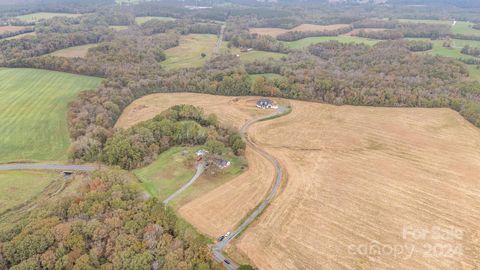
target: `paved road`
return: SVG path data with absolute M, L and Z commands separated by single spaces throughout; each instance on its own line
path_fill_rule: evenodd
M 205 170 L 205 164 L 203 163 L 199 163 L 197 166 L 196 173 L 188 183 L 187 183 L 171 195 L 166 199 L 162 202 L 166 205 L 167 204 L 173 199 L 181 193 L 190 186 L 202 175 Z
M 283 176 L 283 171 L 279 161 L 264 150 L 251 141 L 247 134 L 248 128 L 257 122 L 282 114 L 286 112 L 286 108 L 280 107 L 275 113 L 264 117 L 255 118 L 244 124 L 240 130 L 241 135 L 246 141 L 249 147 L 270 161 L 274 165 L 276 173 L 273 186 L 266 198 L 262 202 L 245 220 L 240 226 L 227 237 L 213 246 L 212 250 L 214 259 L 218 262 L 222 263 L 227 270 L 236 270 L 239 267 L 230 259 L 223 255 L 223 250 L 229 243 L 246 229 L 264 210 L 272 200 L 276 193 L 281 183 Z M 231 262 L 228 265 L 225 261 Z
M 89 165 L 70 165 L 52 164 L 30 163 L 15 163 L 11 164 L 8 164 L 0 165 L 0 171 L 15 170 L 51 170 L 72 171 L 93 171 L 96 169 L 95 166 Z

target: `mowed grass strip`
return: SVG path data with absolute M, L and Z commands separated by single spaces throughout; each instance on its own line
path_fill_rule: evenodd
M 0 171 L 0 215 L 7 210 L 26 202 L 34 197 L 47 187 L 56 177 L 55 172 L 37 171 Z
M 65 73 L 32 69 L 0 69 L 0 159 L 0 163 L 23 160 L 45 161 L 50 160 L 65 160 L 67 156 L 66 151 L 70 142 L 67 127 L 67 117 L 68 103 L 74 99 L 80 91 L 95 88 L 101 83 L 101 78 L 82 76 Z
M 182 36 L 179 46 L 169 49 L 165 51 L 167 58 L 161 65 L 167 69 L 184 68 L 198 67 L 202 66 L 206 61 L 212 54 L 216 44 L 218 38 L 216 35 L 208 34 L 189 34 L 191 35 Z M 202 57 L 202 53 L 206 53 L 206 57 Z

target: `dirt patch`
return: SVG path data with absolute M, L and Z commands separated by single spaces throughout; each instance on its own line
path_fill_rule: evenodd
M 281 34 L 294 31 L 306 32 L 319 31 L 328 31 L 335 30 L 347 27 L 349 26 L 348 24 L 344 24 L 324 25 L 303 24 L 291 29 L 275 28 L 251 28 L 249 32 L 261 35 L 269 35 L 275 37 L 276 37 Z
M 260 269 L 472 269 L 479 265 L 480 195 L 480 131 L 465 120 L 456 112 L 446 109 L 411 109 L 334 106 L 294 101 L 292 114 L 253 126 L 249 134 L 285 165 L 289 176 L 287 185 L 262 216 L 244 234 L 237 244 L 237 248 L 243 253 Z M 414 247 L 413 255 L 401 254 L 396 257 L 387 251 L 366 253 L 358 248 L 385 247 Z M 436 226 L 443 228 L 453 227 L 464 233 L 459 238 L 444 240 L 434 239 L 433 232 Z M 404 227 L 431 232 L 423 239 L 415 239 L 411 236 L 403 237 Z M 442 248 L 459 248 L 461 253 L 450 258 Z M 439 244 L 438 254 L 433 254 L 428 248 Z
M 19 26 L 0 26 L 0 34 L 6 33 L 9 32 L 16 32 L 24 29 L 27 27 Z

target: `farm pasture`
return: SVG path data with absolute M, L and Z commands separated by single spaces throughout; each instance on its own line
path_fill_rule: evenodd
M 0 163 L 5 162 L 27 160 L 65 160 L 67 155 L 66 151 L 70 143 L 67 127 L 67 115 L 68 103 L 74 99 L 80 91 L 97 88 L 102 79 L 97 78 L 43 70 L 31 69 L 20 69 L 0 68 L 0 109 L 0 154 Z

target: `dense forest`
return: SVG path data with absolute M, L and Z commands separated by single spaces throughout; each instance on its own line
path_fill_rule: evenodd
M 155 269 L 185 270 L 190 269 L 222 269 L 213 262 L 206 244 L 207 240 L 176 217 L 174 211 L 153 199 L 145 199 L 136 188 L 136 179 L 122 171 L 96 172 L 79 190 L 77 195 L 59 199 L 36 209 L 18 222 L 0 230 L 0 269 L 24 270 L 45 269 L 142 269 L 146 270 Z

